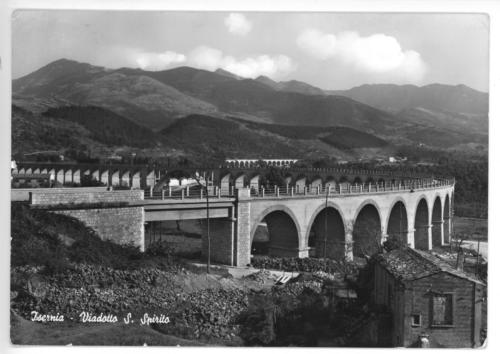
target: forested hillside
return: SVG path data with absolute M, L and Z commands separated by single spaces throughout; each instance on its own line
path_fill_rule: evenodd
M 156 145 L 154 133 L 148 129 L 110 111 L 99 107 L 88 106 L 84 107 L 78 106 L 70 106 L 68 107 L 52 108 L 43 113 L 43 117 L 49 117 L 56 118 L 77 123 L 91 132 L 94 139 L 108 145 L 124 145 L 136 147 L 150 147 Z

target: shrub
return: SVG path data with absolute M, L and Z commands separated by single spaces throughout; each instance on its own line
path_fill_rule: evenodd
M 153 242 L 150 246 L 149 245 L 146 251 L 146 255 L 153 256 L 159 256 L 170 257 L 173 255 L 173 251 L 168 242 L 164 241 L 155 241 L 157 242 Z
M 19 203 L 12 203 L 11 211 L 11 233 L 12 237 L 11 246 L 11 260 L 12 266 L 29 265 L 42 265 L 46 267 L 46 272 L 51 273 L 62 271 L 69 266 L 69 262 L 88 263 L 119 268 L 130 268 L 136 266 L 135 261 L 140 261 L 143 257 L 138 248 L 132 245 L 120 245 L 101 240 L 98 234 L 75 218 L 39 210 L 30 209 L 27 204 Z M 72 243 L 69 247 L 62 243 L 62 239 L 70 239 Z
M 355 266 L 352 264 L 327 258 L 328 259 L 312 258 L 287 258 L 262 256 L 252 258 L 252 265 L 256 268 L 274 269 L 286 271 L 309 272 L 315 272 L 322 271 L 328 273 L 345 273 L 349 274 L 355 272 Z
M 383 248 L 388 252 L 396 249 L 400 249 L 406 247 L 406 244 L 402 241 L 400 236 L 395 235 L 389 235 L 387 239 L 383 244 Z
M 64 266 L 67 255 L 57 233 L 51 228 L 41 222 L 41 215 L 36 212 L 30 211 L 28 206 L 22 203 L 13 203 L 11 210 L 11 262 L 12 266 L 25 265 L 46 265 L 52 269 L 58 269 Z
M 63 245 L 58 245 L 55 249 L 51 256 L 45 259 L 44 263 L 45 267 L 42 273 L 44 274 L 51 275 L 61 273 L 70 268 L 71 268 L 70 264 L 67 257 L 67 253 Z

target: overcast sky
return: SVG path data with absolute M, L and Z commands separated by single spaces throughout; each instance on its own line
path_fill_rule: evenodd
M 488 56 L 489 22 L 487 16 L 476 14 L 363 14 L 317 13 L 141 12 L 91 11 L 35 11 L 19 10 L 14 13 L 12 24 L 12 61 L 14 78 L 25 75 L 57 59 L 66 58 L 110 68 L 137 67 L 149 70 L 162 70 L 185 65 L 211 70 L 222 68 L 244 77 L 255 77 L 265 75 L 277 81 L 294 79 L 304 81 L 324 89 L 346 89 L 366 83 L 387 83 L 423 85 L 431 83 L 464 84 L 482 91 L 488 91 Z

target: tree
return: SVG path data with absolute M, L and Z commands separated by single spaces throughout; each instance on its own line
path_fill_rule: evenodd
M 99 186 L 103 186 L 104 184 L 99 181 L 98 181 L 90 175 L 83 175 L 81 178 L 81 185 L 82 187 Z
M 382 252 L 380 224 L 375 220 L 371 218 L 364 218 L 356 222 L 353 232 L 354 246 L 354 255 L 362 255 L 365 257 L 369 257 L 377 253 Z
M 383 248 L 388 252 L 396 249 L 401 249 L 407 247 L 407 246 L 406 242 L 402 239 L 401 234 L 389 234 L 386 240 L 383 244 Z
M 327 158 L 323 158 L 312 162 L 312 167 L 315 168 L 327 168 L 335 166 L 337 159 L 333 157 L 329 157 Z
M 269 171 L 265 176 L 266 185 L 271 186 L 285 186 L 286 184 L 284 174 L 282 170 L 275 167 L 270 167 Z
M 260 159 L 256 162 L 256 166 L 259 168 L 267 168 L 268 166 L 266 162 L 264 160 Z

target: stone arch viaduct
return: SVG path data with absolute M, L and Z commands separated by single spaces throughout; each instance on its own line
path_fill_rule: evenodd
M 304 257 L 314 256 L 341 259 L 352 259 L 357 255 L 368 254 L 386 240 L 392 238 L 411 247 L 427 250 L 449 243 L 452 225 L 454 190 L 454 180 L 434 177 L 383 171 L 335 169 L 287 169 L 283 174 L 287 185 L 271 186 L 262 184 L 267 169 L 223 169 L 205 170 L 210 182 L 208 191 L 212 261 L 235 266 L 244 266 L 250 263 L 257 227 L 263 223 L 267 224 L 269 237 L 267 251 L 270 256 Z M 100 220 L 113 212 L 97 213 L 91 208 L 100 208 L 111 200 L 119 205 L 115 217 L 130 207 L 134 216 L 120 219 L 124 230 L 135 230 L 133 235 L 126 238 L 144 249 L 145 225 L 166 220 L 181 220 L 200 219 L 206 226 L 207 195 L 200 191 L 180 195 L 165 193 L 165 180 L 156 178 L 156 187 L 162 186 L 162 191 L 153 192 L 153 186 L 143 185 L 144 190 L 94 191 L 78 192 L 79 188 L 62 188 L 50 191 L 32 190 L 30 197 L 31 204 L 43 204 L 49 209 L 52 204 L 60 209 L 65 202 L 74 205 L 65 213 L 79 218 L 86 222 L 88 213 L 93 213 L 89 226 L 103 229 L 101 237 L 121 242 L 123 235 L 117 225 L 111 232 L 104 225 L 115 223 L 116 219 Z M 94 206 L 76 210 L 74 206 L 85 202 L 77 198 L 91 199 Z M 202 237 L 202 252 L 207 251 L 207 239 L 205 231 Z M 25 169 L 39 167 L 19 166 Z M 83 170 L 82 165 L 72 168 Z M 74 197 L 69 197 L 74 189 Z
M 277 256 L 294 257 L 309 257 L 313 251 L 316 256 L 339 259 L 346 258 L 352 260 L 353 256 L 370 253 L 370 249 L 393 237 L 413 248 L 429 250 L 434 246 L 449 244 L 452 225 L 452 205 L 454 186 L 452 181 L 440 181 L 433 184 L 424 184 L 405 189 L 387 188 L 364 190 L 357 190 L 345 193 L 321 193 L 315 194 L 254 197 L 247 188 L 238 190 L 237 228 L 238 244 L 236 251 L 239 265 L 250 261 L 252 243 L 259 223 L 266 221 L 270 236 L 269 254 Z

